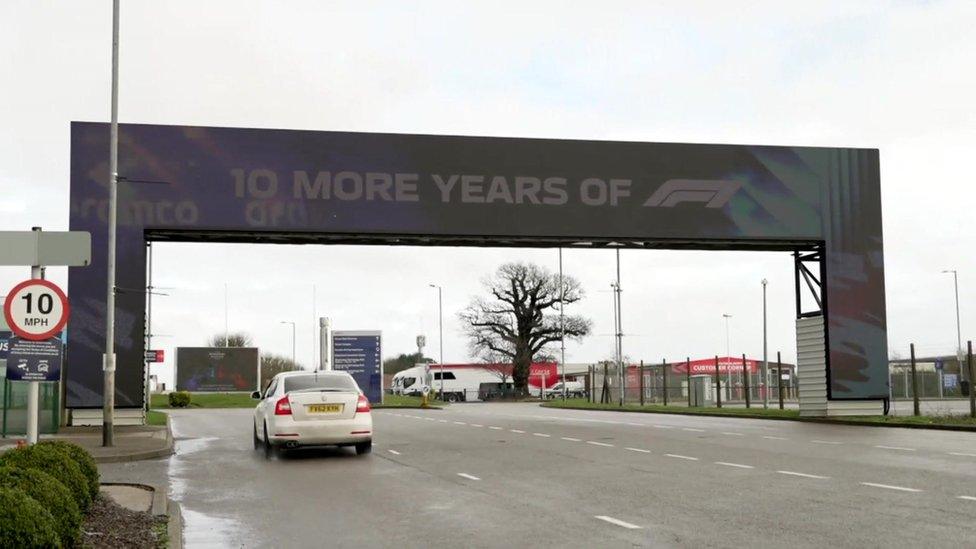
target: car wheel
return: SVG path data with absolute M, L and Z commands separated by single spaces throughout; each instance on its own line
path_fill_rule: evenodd
M 275 448 L 270 441 L 267 430 L 267 426 L 265 423 L 263 432 L 264 436 L 263 446 L 265 458 L 269 459 L 274 456 L 275 452 Z
M 369 442 L 358 443 L 354 446 L 357 454 L 358 455 L 370 454 L 372 447 L 372 441 L 367 441 Z
M 458 398 L 456 394 L 452 393 L 447 396 L 447 401 L 453 403 L 457 402 Z
M 258 438 L 256 424 L 255 424 L 252 429 L 253 435 L 253 446 L 255 450 L 259 449 L 261 446 L 261 440 Z

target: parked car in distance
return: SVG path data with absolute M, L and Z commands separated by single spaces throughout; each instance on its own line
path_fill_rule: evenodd
M 260 401 L 254 410 L 253 441 L 255 449 L 263 448 L 268 457 L 281 448 L 289 449 L 305 446 L 353 446 L 358 454 L 370 453 L 372 446 L 372 421 L 370 404 L 352 376 L 345 372 L 327 371 L 296 371 L 276 374 L 263 393 L 256 391 L 251 396 Z
M 582 382 L 574 381 L 565 381 L 566 391 L 566 396 L 572 398 L 581 398 L 585 396 L 585 387 Z M 561 398 L 563 394 L 563 382 L 558 382 L 546 390 L 545 395 L 546 399 Z

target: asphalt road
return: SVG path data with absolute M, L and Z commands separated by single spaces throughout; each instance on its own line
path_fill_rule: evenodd
M 542 409 L 532 404 L 460 404 L 444 410 L 375 410 L 375 453 L 358 458 L 351 449 L 299 451 L 271 461 L 251 449 L 250 410 L 191 410 L 172 413 L 179 453 L 162 461 L 103 466 L 103 473 L 111 480 L 157 479 L 183 506 L 188 547 L 615 547 L 638 546 L 671 547 L 949 547 L 972 546 L 976 537 L 976 434 L 735 419 Z

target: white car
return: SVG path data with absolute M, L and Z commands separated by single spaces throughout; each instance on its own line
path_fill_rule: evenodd
M 251 397 L 261 400 L 254 410 L 253 440 L 255 449 L 263 447 L 267 456 L 272 455 L 276 449 L 323 445 L 342 446 L 354 446 L 357 454 L 370 453 L 372 446 L 372 425 L 371 410 L 368 400 L 352 377 L 347 372 L 325 371 L 296 371 L 277 374 L 268 385 L 263 395 L 256 390 Z

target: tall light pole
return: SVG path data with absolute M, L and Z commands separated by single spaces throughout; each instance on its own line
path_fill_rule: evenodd
M 558 250 L 559 274 L 560 308 L 560 338 L 561 356 L 560 360 L 562 384 L 562 397 L 564 401 L 567 396 L 565 372 L 565 346 L 564 307 L 564 300 L 565 296 L 564 291 L 562 250 L 561 246 Z
M 119 61 L 119 0 L 113 0 L 112 49 L 111 119 L 110 124 L 108 240 L 107 263 L 106 326 L 105 352 L 103 356 L 104 379 L 103 386 L 103 415 L 102 444 L 106 447 L 114 446 L 114 415 L 116 359 L 114 341 L 115 305 L 115 280 L 118 172 L 118 83 Z
M 732 381 L 731 374 L 730 333 L 729 320 L 733 316 L 727 313 L 722 315 L 725 320 L 727 350 L 726 354 L 727 382 L 727 399 L 731 401 L 731 389 Z
M 442 287 L 435 284 L 429 284 L 429 286 L 438 290 L 439 325 L 439 359 L 440 367 L 439 365 L 440 373 L 440 390 L 441 398 L 443 398 L 444 391 L 443 348 L 443 319 L 442 296 Z
M 622 338 L 623 334 L 622 329 L 621 294 L 620 269 L 620 247 L 616 248 L 616 277 L 615 292 L 616 320 L 616 351 L 618 362 L 618 375 L 620 391 L 620 406 L 624 405 L 626 397 L 626 374 L 624 370 L 622 348 Z
M 958 280 L 957 270 L 943 270 L 942 274 L 952 273 L 954 279 L 955 297 L 957 328 L 957 357 L 959 360 L 961 370 L 962 359 L 963 353 L 961 343 L 961 333 L 960 312 L 959 303 Z
M 292 328 L 292 339 L 293 347 L 292 351 L 293 367 L 297 366 L 296 357 L 296 323 L 293 321 L 280 321 L 281 324 L 290 324 Z
M 767 305 L 766 292 L 768 281 L 762 278 L 763 300 L 763 362 L 762 367 L 763 389 L 763 403 L 764 409 L 768 409 L 769 401 L 768 396 L 769 390 L 767 346 Z

